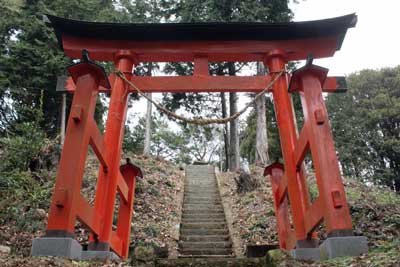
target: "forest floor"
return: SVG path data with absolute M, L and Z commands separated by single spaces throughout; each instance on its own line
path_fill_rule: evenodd
M 354 234 L 366 236 L 368 240 L 369 254 L 358 257 L 340 258 L 328 261 L 312 263 L 305 261 L 295 261 L 284 253 L 280 256 L 278 267 L 291 266 L 324 266 L 328 267 L 339 266 L 348 267 L 352 266 L 389 267 L 400 267 L 400 195 L 387 189 L 374 186 L 367 186 L 361 182 L 353 179 L 345 178 L 344 182 L 353 222 Z M 238 256 L 244 256 L 246 245 L 278 245 L 271 184 L 269 178 L 262 175 L 264 169 L 253 166 L 252 175 L 259 185 L 254 191 L 238 194 L 235 179 L 239 174 L 230 172 L 217 174 L 222 198 L 230 211 L 230 221 L 233 231 L 233 239 L 235 251 Z M 310 177 L 310 194 L 314 200 L 318 194 L 314 180 Z M 321 227 L 318 232 L 321 239 L 326 238 Z
M 131 262 L 82 262 L 49 257 L 37 258 L 29 257 L 32 238 L 43 235 L 46 224 L 48 207 L 54 183 L 55 170 L 32 173 L 22 173 L 18 179 L 27 179 L 27 185 L 16 189 L 12 192 L 1 191 L 0 208 L 0 266 L 6 267 L 47 266 L 131 266 Z M 146 246 L 157 248 L 167 247 L 170 259 L 177 257 L 177 243 L 179 236 L 179 225 L 183 192 L 184 171 L 180 170 L 177 165 L 161 159 L 149 158 L 132 155 L 127 155 L 133 163 L 141 168 L 145 176 L 137 181 L 135 201 L 135 210 L 132 223 L 132 236 L 131 247 Z M 355 234 L 368 237 L 370 252 L 366 255 L 354 258 L 345 258 L 315 263 L 294 260 L 282 253 L 277 266 L 372 266 L 400 266 L 400 196 L 386 189 L 366 186 L 359 182 L 346 178 L 345 183 L 354 223 Z M 254 191 L 238 194 L 234 178 L 238 173 L 221 173 L 217 175 L 224 205 L 228 208 L 236 256 L 243 256 L 247 244 L 277 244 L 276 229 L 270 183 L 268 178 L 262 176 L 262 168 L 253 168 L 252 175 L 261 184 Z M 94 157 L 89 157 L 84 179 L 82 193 L 93 203 L 98 166 Z M 81 225 L 77 225 L 76 232 L 78 239 L 83 243 L 87 242 L 87 232 Z M 316 189 L 311 186 L 311 194 L 316 194 Z

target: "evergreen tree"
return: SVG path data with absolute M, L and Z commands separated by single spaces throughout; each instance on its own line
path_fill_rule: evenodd
M 0 26 L 2 30 L 0 37 L 1 41 L 0 60 L 0 95 L 3 103 L 0 108 L 2 120 L 7 121 L 7 125 L 2 125 L 2 131 L 13 128 L 15 124 L 34 120 L 35 113 L 31 110 L 40 106 L 44 115 L 41 126 L 49 135 L 57 135 L 58 129 L 61 97 L 55 92 L 57 77 L 65 73 L 65 68 L 71 61 L 64 56 L 58 44 L 52 28 L 43 21 L 43 14 L 51 14 L 67 18 L 95 21 L 111 21 L 117 17 L 113 1 L 109 0 L 72 1 L 50 0 L 12 1 L 2 0 L 2 5 L 7 7 L 5 11 L 0 18 Z M 99 101 L 97 113 L 97 119 L 101 118 L 103 110 Z M 12 107 L 3 104 L 8 101 L 12 101 Z M 43 90 L 43 97 L 40 96 Z M 39 105 L 40 100 L 43 104 Z
M 292 13 L 288 6 L 289 1 L 283 0 L 272 0 L 267 1 L 251 0 L 242 1 L 214 0 L 203 1 L 188 0 L 177 2 L 176 7 L 170 10 L 175 16 L 177 22 L 205 22 L 209 21 L 228 22 L 243 22 L 247 21 L 252 22 L 280 22 L 289 21 L 292 17 Z M 238 159 L 239 155 L 238 148 L 238 133 L 237 120 L 230 123 L 230 138 L 224 138 L 226 143 L 230 139 L 229 144 L 225 144 L 225 150 L 229 150 L 229 155 L 230 161 L 229 168 L 233 170 L 238 168 Z M 235 75 L 237 71 L 243 64 L 228 62 L 224 62 L 217 64 L 211 64 L 210 73 L 214 75 Z M 178 97 L 174 96 L 171 98 L 163 98 L 170 105 L 175 105 L 175 109 L 181 106 L 179 101 L 183 103 L 186 109 L 190 110 L 199 107 L 190 103 L 190 99 L 199 98 L 196 100 L 202 100 L 200 95 L 193 96 L 189 94 L 180 94 Z M 191 73 L 192 64 L 186 64 L 190 71 L 184 65 L 178 64 L 169 65 L 170 69 L 178 70 L 183 73 Z M 236 107 L 235 100 L 237 97 L 235 93 L 230 93 L 230 106 L 231 116 L 235 111 Z M 220 98 L 224 101 L 225 95 L 221 93 Z
M 367 181 L 390 186 L 396 190 L 400 191 L 400 66 L 395 68 L 387 68 L 380 70 L 366 70 L 352 74 L 347 78 L 349 91 L 345 94 L 332 94 L 328 96 L 327 105 L 330 114 L 331 124 L 339 157 L 344 175 L 355 176 Z

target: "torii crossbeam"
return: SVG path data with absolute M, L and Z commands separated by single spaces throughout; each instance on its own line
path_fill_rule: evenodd
M 268 24 L 264 23 L 208 23 L 122 24 L 74 21 L 48 15 L 60 45 L 67 57 L 83 60 L 67 68 L 72 78 L 67 87 L 74 95 L 68 122 L 68 126 L 49 214 L 46 236 L 33 240 L 32 255 L 55 255 L 81 259 L 93 257 L 110 257 L 115 254 L 125 259 L 128 254 L 134 195 L 135 178 L 142 175 L 139 168 L 130 164 L 119 167 L 128 96 L 133 90 L 121 78 L 114 75 L 106 75 L 104 69 L 90 60 L 110 61 L 144 92 L 260 92 L 272 81 L 275 74 L 285 70 L 289 61 L 305 59 L 311 55 L 315 58 L 331 57 L 340 48 L 347 30 L 356 25 L 356 15 L 351 15 L 316 21 Z M 295 257 L 309 259 L 326 258 L 347 255 L 357 255 L 366 252 L 366 238 L 353 236 L 350 214 L 322 93 L 343 91 L 343 77 L 327 77 L 328 70 L 314 65 L 310 62 L 296 72 L 279 77 L 270 90 L 273 96 L 282 149 L 284 164 L 276 163 L 266 167 L 265 175 L 271 175 L 280 246 L 283 250 L 291 250 Z M 142 62 L 186 62 L 194 62 L 194 72 L 192 76 L 165 77 L 138 77 L 133 75 L 134 66 Z M 209 76 L 209 62 L 255 62 L 264 62 L 269 71 L 267 75 L 249 77 Z M 84 166 L 89 145 L 93 148 L 100 162 L 100 166 L 94 207 L 80 194 Z M 105 134 L 101 133 L 93 119 L 96 97 L 100 92 L 110 92 L 111 96 Z M 303 161 L 309 150 L 314 164 L 319 196 L 312 204 L 310 200 Z M 91 231 L 88 251 L 82 251 L 82 247 L 74 238 L 74 227 L 77 219 Z M 301 95 L 304 117 L 304 126 L 298 135 L 291 97 L 295 91 Z M 324 223 L 328 238 L 320 246 L 314 229 Z M 120 198 L 117 228 L 113 231 L 113 217 L 117 193 Z

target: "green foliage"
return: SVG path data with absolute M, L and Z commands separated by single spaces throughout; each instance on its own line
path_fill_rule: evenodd
M 327 105 L 329 112 L 334 136 L 344 174 L 350 176 L 356 176 L 368 181 L 393 187 L 400 191 L 400 67 L 377 70 L 365 70 L 351 75 L 347 78 L 349 90 L 346 94 L 330 94 L 327 100 Z
M 152 120 L 152 133 L 151 154 L 156 157 L 162 157 L 177 162 L 191 163 L 193 159 L 199 161 L 211 162 L 213 156 L 219 147 L 219 141 L 214 137 L 219 136 L 218 129 L 215 129 L 211 126 L 200 127 L 195 125 L 177 125 L 175 130 L 171 129 L 171 125 L 169 125 L 165 119 L 153 115 Z M 132 130 L 128 129 L 124 139 L 123 149 L 138 154 L 142 153 L 143 149 L 145 126 L 145 118 L 140 118 L 139 122 Z
M 17 134 L 13 136 L 3 137 L 5 138 L 0 138 L 0 148 L 3 152 L 0 156 L 2 162 L 2 166 L 0 168 L 1 171 L 24 171 L 28 169 L 28 166 L 31 160 L 38 156 L 40 151 L 43 146 L 48 141 L 45 137 L 44 132 L 39 129 L 35 123 L 30 122 L 26 122 L 16 126 Z
M 273 103 L 271 98 L 267 97 L 265 98 L 266 108 L 267 134 L 268 140 L 269 156 L 272 161 L 282 158 L 281 152 L 279 134 L 275 114 Z M 241 137 L 242 136 L 240 148 L 241 156 L 247 159 L 251 164 L 254 163 L 255 157 L 256 130 L 256 114 L 254 109 L 248 117 L 242 131 Z
M 59 123 L 61 98 L 55 91 L 57 76 L 65 73 L 65 68 L 71 61 L 64 56 L 62 51 L 59 47 L 52 28 L 45 24 L 43 14 L 51 14 L 63 17 L 77 19 L 114 21 L 117 17 L 113 1 L 109 0 L 70 1 L 52 0 L 8 1 L 2 0 L 1 6 L 7 8 L 0 10 L 0 67 L 0 98 L 3 103 L 0 107 L 0 116 L 2 123 L 0 130 L 0 134 L 22 122 L 30 122 L 36 118 L 30 113 L 26 112 L 27 108 L 34 108 L 39 106 L 40 101 L 42 101 L 41 110 L 45 119 L 41 121 L 41 128 L 49 135 L 55 136 L 57 132 L 57 127 Z M 4 98 L 13 100 L 12 109 L 5 109 Z M 10 115 L 10 110 L 14 112 L 13 116 Z M 41 90 L 45 90 L 42 97 Z
M 149 226 L 145 228 L 144 231 L 148 236 L 153 237 L 157 237 L 160 233 L 160 231 L 158 227 L 153 226 Z

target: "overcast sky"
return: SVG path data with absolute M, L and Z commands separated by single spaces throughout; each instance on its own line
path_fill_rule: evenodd
M 355 28 L 351 28 L 347 33 L 340 51 L 336 52 L 335 56 L 330 58 L 315 60 L 314 63 L 330 69 L 329 76 L 346 75 L 366 68 L 375 69 L 400 65 L 400 36 L 399 23 L 400 0 L 307 0 L 305 1 L 299 0 L 298 4 L 290 4 L 295 16 L 294 20 L 299 21 L 316 20 L 340 16 L 352 13 L 356 13 L 358 17 L 358 22 Z M 137 121 L 138 115 L 142 117 L 145 113 L 146 102 L 142 99 L 134 104 L 135 108 L 130 110 L 129 114 L 132 122 Z M 249 99 L 240 93 L 239 108 L 242 108 Z M 161 100 L 158 93 L 154 96 L 157 100 Z M 246 115 L 243 115 L 241 119 L 245 119 Z
M 313 20 L 334 17 L 352 13 L 356 13 L 358 17 L 358 22 L 355 28 L 350 29 L 347 33 L 340 51 L 336 52 L 335 56 L 331 58 L 318 60 L 315 63 L 330 69 L 329 75 L 342 75 L 368 68 L 375 69 L 385 67 L 391 67 L 400 65 L 400 36 L 399 23 L 400 0 L 307 0 L 305 1 L 299 0 L 299 4 L 291 4 L 291 8 L 295 15 L 295 21 Z

